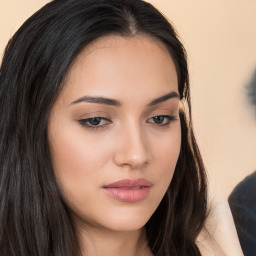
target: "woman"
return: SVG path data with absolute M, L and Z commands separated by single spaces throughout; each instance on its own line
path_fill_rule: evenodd
M 9 42 L 3 58 L 0 77 L 1 130 L 0 213 L 0 250 L 2 256 L 49 255 L 57 256 L 94 255 L 201 255 L 196 240 L 204 224 L 206 216 L 206 181 L 203 163 L 192 131 L 189 82 L 185 51 L 170 23 L 151 4 L 138 0 L 69 0 L 65 1 L 57 0 L 49 3 L 27 20 Z

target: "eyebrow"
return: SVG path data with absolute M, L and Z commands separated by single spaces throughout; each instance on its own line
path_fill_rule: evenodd
M 121 102 L 115 99 L 108 98 L 96 96 L 84 96 L 72 102 L 72 104 L 78 104 L 76 103 L 86 102 L 91 103 L 108 105 L 113 106 L 120 106 L 122 105 Z M 178 93 L 173 91 L 167 94 L 153 100 L 149 103 L 146 105 L 149 107 L 156 105 L 160 103 L 168 100 L 172 98 L 180 98 L 179 94 Z
M 148 104 L 146 105 L 149 107 L 156 105 L 160 103 L 168 100 L 172 98 L 180 98 L 180 97 L 178 93 L 173 91 L 174 92 L 171 92 L 167 94 L 153 100 Z
M 80 98 L 79 98 L 73 102 L 71 103 L 74 104 L 82 102 L 86 102 L 100 104 L 115 106 L 121 106 L 121 102 L 117 100 L 103 97 L 93 96 L 84 96 Z

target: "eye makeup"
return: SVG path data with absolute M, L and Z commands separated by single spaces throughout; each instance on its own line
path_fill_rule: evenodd
M 104 128 L 111 123 L 113 123 L 108 119 L 103 117 L 97 116 L 88 118 L 84 119 L 80 119 L 79 121 L 79 124 L 84 127 L 91 129 L 97 129 Z

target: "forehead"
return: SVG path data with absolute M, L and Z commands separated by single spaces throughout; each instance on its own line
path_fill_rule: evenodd
M 75 61 L 69 71 L 66 77 L 66 84 L 64 90 L 68 96 L 74 100 L 83 94 L 101 95 L 113 98 L 121 98 L 127 95 L 131 96 L 140 92 L 146 97 L 148 95 L 162 95 L 171 91 L 178 91 L 177 75 L 174 63 L 166 47 L 163 43 L 144 35 L 139 35 L 132 37 L 110 36 L 103 37 L 84 48 Z

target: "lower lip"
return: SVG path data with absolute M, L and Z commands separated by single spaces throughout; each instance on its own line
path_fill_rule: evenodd
M 150 191 L 150 187 L 143 187 L 139 189 L 125 188 L 104 188 L 105 192 L 110 196 L 121 201 L 126 202 L 137 202 L 143 200 L 148 195 Z

